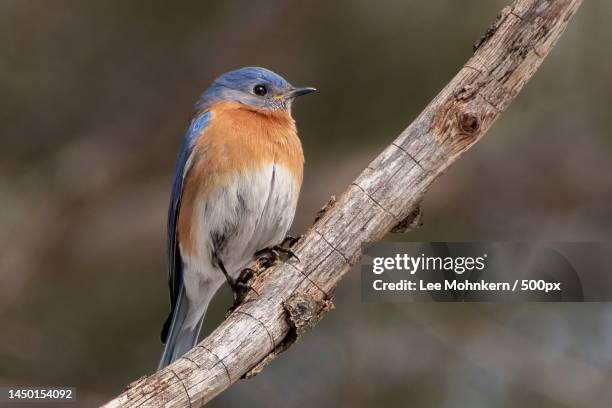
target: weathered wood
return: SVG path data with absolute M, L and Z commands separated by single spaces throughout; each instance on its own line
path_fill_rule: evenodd
M 164 369 L 129 386 L 127 390 L 105 406 L 112 407 L 164 406 L 169 407 L 199 406 L 213 398 L 240 378 L 257 374 L 275 357 L 293 343 L 297 337 L 315 325 L 323 313 L 333 307 L 330 299 L 337 284 L 360 256 L 361 243 L 379 240 L 397 225 L 404 228 L 413 224 L 418 204 L 430 184 L 464 152 L 479 140 L 508 106 L 547 55 L 580 5 L 582 0 L 516 0 L 512 6 L 503 9 L 495 22 L 476 45 L 474 55 L 406 130 L 370 164 L 337 201 L 331 201 L 314 224 L 292 249 L 300 257 L 268 267 L 255 266 L 255 274 L 250 281 L 254 289 L 217 329 L 184 357 Z

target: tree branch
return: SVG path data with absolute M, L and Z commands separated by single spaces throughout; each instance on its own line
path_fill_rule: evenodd
M 431 183 L 464 152 L 479 140 L 508 106 L 546 57 L 580 5 L 582 0 L 516 0 L 513 5 L 502 10 L 496 20 L 474 47 L 474 55 L 406 130 L 369 165 L 337 201 L 331 200 L 315 223 L 292 249 L 300 258 L 278 263 L 270 267 L 254 265 L 255 272 L 249 282 L 254 289 L 215 331 L 182 358 L 159 372 L 136 381 L 105 407 L 165 406 L 170 407 L 198 406 L 207 402 L 241 378 L 255 375 L 302 334 L 315 325 L 324 313 L 333 307 L 331 296 L 338 283 L 361 256 L 361 243 L 377 241 L 395 227 L 410 228 L 418 214 L 418 204 Z

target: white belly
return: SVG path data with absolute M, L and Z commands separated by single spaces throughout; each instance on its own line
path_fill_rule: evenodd
M 237 175 L 224 187 L 218 189 L 198 202 L 194 219 L 196 226 L 194 230 L 197 250 L 192 254 L 182 254 L 185 265 L 184 276 L 188 297 L 193 301 L 208 300 L 225 280 L 221 270 L 213 267 L 215 254 L 223 263 L 228 273 L 234 277 L 249 263 L 256 251 L 278 244 L 283 240 L 293 220 L 300 188 L 291 173 L 278 164 L 271 164 L 259 170 Z
M 263 169 L 246 175 L 236 177 L 235 181 L 222 191 L 220 191 L 217 199 L 212 199 L 205 205 L 207 209 L 200 212 L 200 224 L 198 230 L 198 242 L 202 238 L 206 241 L 206 229 L 212 238 L 209 245 L 214 245 L 215 231 L 224 231 L 225 238 L 219 249 L 218 255 L 230 275 L 237 276 L 241 269 L 249 262 L 256 251 L 280 243 L 285 236 L 292 223 L 296 208 L 299 190 L 292 175 L 281 166 L 271 164 Z M 215 225 L 211 228 L 211 219 Z M 205 214 L 209 210 L 211 214 Z

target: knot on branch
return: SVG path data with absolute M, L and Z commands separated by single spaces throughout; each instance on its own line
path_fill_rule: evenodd
M 286 350 L 301 336 L 317 324 L 321 319 L 325 313 L 333 309 L 334 305 L 332 301 L 327 299 L 316 299 L 311 295 L 304 293 L 295 293 L 282 303 L 282 305 L 286 313 L 286 320 L 290 330 L 277 347 L 246 373 L 244 374 L 243 378 L 248 379 L 252 378 L 264 370 L 265 367 L 280 354 Z
M 466 96 L 462 93 L 447 101 L 446 103 L 433 118 L 430 129 L 434 137 L 443 138 L 440 142 L 449 144 L 455 151 L 459 152 L 464 150 L 477 141 L 482 132 L 484 122 L 488 116 L 488 112 L 479 112 L 470 108 L 470 103 L 463 100 Z
M 480 128 L 480 121 L 474 113 L 466 112 L 461 115 L 459 122 L 460 127 L 465 133 L 469 134 L 473 134 L 477 132 Z
M 418 228 L 422 226 L 422 212 L 419 203 L 410 213 L 410 214 L 394 227 L 389 231 L 392 233 L 405 233 L 413 229 Z
M 311 295 L 304 293 L 294 293 L 282 304 L 287 314 L 287 321 L 291 329 L 288 336 L 294 336 L 293 342 L 302 335 L 317 324 L 325 313 L 333 309 L 334 305 L 332 301 L 327 299 L 320 300 L 315 298 Z

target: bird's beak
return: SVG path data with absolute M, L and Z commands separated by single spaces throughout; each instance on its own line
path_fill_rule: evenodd
M 297 97 L 312 93 L 317 91 L 316 88 L 310 87 L 302 87 L 298 88 L 294 88 L 287 93 L 285 94 L 285 98 L 289 99 L 293 99 Z

